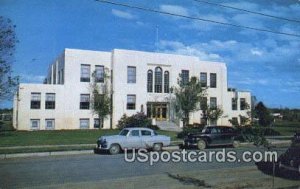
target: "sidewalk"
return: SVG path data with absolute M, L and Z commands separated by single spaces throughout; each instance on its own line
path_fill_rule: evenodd
M 49 145 L 29 146 L 20 146 L 4 147 L 0 147 L 0 150 L 22 149 L 31 149 L 52 148 L 62 147 L 67 148 L 78 147 L 82 147 L 84 148 L 81 150 L 68 150 L 54 151 L 42 152 L 22 153 L 6 153 L 0 154 L 0 160 L 5 159 L 15 158 L 28 157 L 42 157 L 49 156 L 64 155 L 68 155 L 93 154 L 94 152 L 93 148 L 97 145 L 95 144 L 75 144 L 73 145 Z M 274 146 L 278 147 L 282 147 L 289 146 L 292 142 L 288 140 L 270 140 L 271 144 Z M 167 150 L 178 150 L 180 146 L 177 146 L 183 142 L 181 141 L 172 141 L 171 145 L 162 149 Z M 241 143 L 240 146 L 243 147 L 254 147 L 254 145 L 250 143 Z M 83 147 L 89 147 L 92 149 L 87 150 Z

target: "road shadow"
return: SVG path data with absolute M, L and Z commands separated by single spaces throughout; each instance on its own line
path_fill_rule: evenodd
M 274 174 L 277 178 L 278 177 L 291 180 L 300 180 L 300 175 L 295 171 L 293 171 L 281 169 L 280 170 L 278 164 L 275 164 L 275 170 Z M 259 170 L 265 174 L 272 176 L 273 174 L 273 163 L 271 162 L 258 162 L 256 163 L 255 163 L 258 169 Z
M 169 173 L 165 173 L 171 178 L 177 180 L 182 183 L 186 185 L 193 185 L 199 187 L 211 188 L 213 187 L 209 185 L 203 180 L 198 179 L 190 177 L 181 176 L 177 174 L 177 175 Z

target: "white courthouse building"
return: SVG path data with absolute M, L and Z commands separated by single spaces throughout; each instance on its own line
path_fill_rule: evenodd
M 203 87 L 208 87 L 207 92 L 207 96 L 204 100 L 211 106 L 219 106 L 224 112 L 221 118 L 217 122 L 218 125 L 230 125 L 229 119 L 239 119 L 240 115 L 247 116 L 246 104 L 251 105 L 251 94 L 247 92 L 234 91 L 228 90 L 227 75 L 227 69 L 225 63 L 202 61 L 197 57 L 178 55 L 115 49 L 111 52 L 105 52 L 85 50 L 69 49 L 65 49 L 63 53 L 49 66 L 49 70 L 44 84 L 20 84 L 14 99 L 14 104 L 13 125 L 18 130 L 79 129 L 109 128 L 112 126 L 114 129 L 120 118 L 125 114 L 129 116 L 138 112 L 144 112 L 157 123 L 174 121 L 174 113 L 170 105 L 173 98 L 172 88 L 176 87 L 179 74 L 186 80 L 194 75 L 200 80 Z M 93 113 L 90 106 L 92 73 L 96 73 L 96 77 L 99 84 L 103 83 L 105 69 L 110 74 L 109 81 L 112 91 L 112 114 L 101 124 L 96 114 Z M 200 123 L 202 116 L 202 110 L 190 114 L 190 123 Z

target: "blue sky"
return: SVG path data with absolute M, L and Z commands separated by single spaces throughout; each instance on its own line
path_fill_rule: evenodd
M 281 107 L 300 108 L 300 38 L 286 36 L 228 27 L 210 23 L 151 13 L 100 3 L 93 0 L 0 0 L 0 14 L 11 19 L 16 26 L 16 33 L 20 42 L 17 45 L 13 69 L 14 73 L 21 76 L 21 82 L 32 83 L 41 83 L 47 71 L 48 65 L 66 48 L 73 48 L 106 51 L 110 51 L 115 48 L 148 51 L 155 51 L 197 56 L 202 60 L 222 61 L 226 63 L 228 68 L 228 86 L 244 90 L 248 90 L 260 100 L 270 107 Z M 122 1 L 118 1 L 178 14 L 199 17 L 223 22 L 262 28 L 300 35 L 300 23 L 291 22 L 274 19 L 204 4 L 190 0 L 160 0 Z M 294 0 L 258 0 L 238 1 L 234 0 L 228 1 L 212 0 L 211 2 L 219 3 L 287 18 L 300 20 L 300 1 Z M 4 102 L 0 107 L 11 107 L 11 102 Z M 158 40 L 156 40 L 156 30 L 158 26 Z

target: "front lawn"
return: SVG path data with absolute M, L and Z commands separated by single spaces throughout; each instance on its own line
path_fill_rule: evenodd
M 0 132 L 0 147 L 11 146 L 23 146 L 46 145 L 59 145 L 80 144 L 91 144 L 96 143 L 97 137 L 104 135 L 111 135 L 119 133 L 119 130 L 58 130 L 54 131 L 12 131 Z M 175 140 L 178 133 L 166 131 L 156 131 L 160 134 L 171 136 L 171 140 Z
M 300 122 L 281 121 L 279 120 L 278 122 L 277 120 L 271 128 L 278 132 L 282 135 L 285 136 L 289 136 L 294 135 L 295 131 L 300 132 Z

